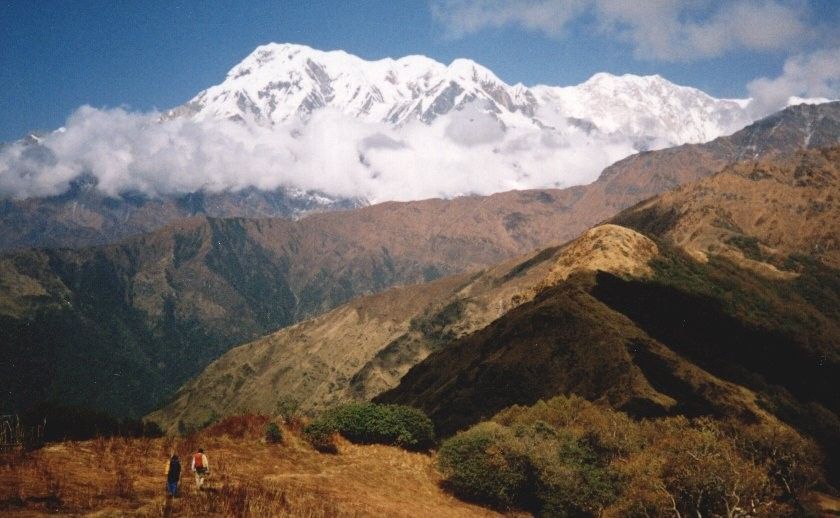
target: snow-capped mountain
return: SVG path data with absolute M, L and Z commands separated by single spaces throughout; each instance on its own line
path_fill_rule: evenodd
M 230 71 L 222 83 L 201 92 L 185 105 L 170 112 L 172 116 L 187 115 L 199 120 L 214 118 L 246 119 L 269 124 L 286 123 L 297 117 L 307 118 L 317 109 L 328 107 L 366 122 L 378 122 L 401 125 L 413 120 L 429 123 L 476 100 L 485 112 L 492 114 L 506 127 L 551 127 L 569 122 L 608 134 L 617 133 L 631 138 L 643 148 L 705 141 L 736 130 L 751 122 L 746 110 L 748 100 L 716 99 L 697 89 L 675 85 L 659 76 L 614 75 L 599 73 L 580 85 L 567 87 L 508 85 L 485 67 L 466 59 L 457 59 L 448 66 L 422 56 L 367 61 L 343 51 L 320 51 L 301 45 L 272 43 L 258 48 Z

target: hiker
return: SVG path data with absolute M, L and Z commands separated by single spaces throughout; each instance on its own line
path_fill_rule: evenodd
M 192 471 L 195 473 L 196 483 L 197 488 L 201 489 L 204 483 L 204 479 L 209 472 L 209 466 L 207 457 L 204 453 L 204 449 L 200 448 L 193 456 L 191 464 Z
M 167 491 L 169 496 L 174 497 L 176 496 L 181 470 L 181 466 L 179 458 L 177 454 L 173 453 L 171 457 L 167 462 L 166 466 L 167 486 Z

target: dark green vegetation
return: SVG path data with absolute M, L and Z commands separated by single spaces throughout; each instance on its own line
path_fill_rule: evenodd
M 423 412 L 410 407 L 399 405 L 385 405 L 365 402 L 345 404 L 325 412 L 305 428 L 304 433 L 311 443 L 318 449 L 328 451 L 334 448 L 331 438 L 333 434 L 337 433 L 354 443 L 395 445 L 411 450 L 425 450 L 433 445 L 435 438 L 434 427 L 431 421 Z
M 157 244 L 153 238 L 82 252 L 63 250 L 24 253 L 7 257 L 17 271 L 37 280 L 43 288 L 42 294 L 19 301 L 23 309 L 18 315 L 0 315 L 4 339 L 0 345 L 0 376 L 6 381 L 0 405 L 8 409 L 19 409 L 33 402 L 49 400 L 72 404 L 82 404 L 123 416 L 140 416 L 231 345 L 292 321 L 292 312 L 287 308 L 292 297 L 276 264 L 254 244 L 243 238 L 235 222 L 211 222 L 206 226 L 175 234 L 172 240 Z M 184 239 L 200 239 L 205 255 L 185 256 Z M 198 276 L 205 279 L 202 286 L 185 290 L 183 285 Z M 236 246 L 244 263 L 229 251 Z M 226 298 L 225 308 L 216 305 Z
M 437 458 L 447 486 L 462 497 L 503 508 L 520 507 L 542 516 L 599 516 L 605 511 L 616 516 L 673 516 L 675 511 L 685 516 L 788 515 L 805 512 L 800 498 L 810 489 L 821 483 L 817 448 L 808 441 L 784 426 L 764 424 L 745 425 L 736 422 L 668 417 L 638 422 L 619 412 L 587 402 L 581 398 L 560 396 L 530 407 L 515 406 L 443 442 Z
M 840 398 L 836 387 L 840 372 L 840 325 L 840 271 L 800 256 L 793 256 L 788 264 L 802 273 L 791 281 L 772 281 L 744 270 L 723 259 L 713 257 L 706 265 L 675 254 L 654 263 L 656 274 L 653 282 L 627 281 L 601 273 L 592 292 L 599 300 L 632 319 L 647 333 L 705 370 L 721 378 L 749 388 L 759 394 L 759 405 L 790 424 L 811 435 L 823 445 L 828 460 L 827 467 L 833 479 L 840 479 Z
M 582 441 L 541 421 L 528 425 L 518 425 L 512 428 L 489 422 L 480 423 L 446 441 L 439 451 L 438 464 L 446 479 L 446 485 L 458 495 L 468 499 L 504 507 L 526 507 L 548 516 L 595 514 L 616 498 L 619 476 L 602 465 L 592 448 Z
M 265 434 L 265 438 L 266 442 L 270 444 L 275 444 L 283 442 L 283 434 L 281 429 L 274 422 L 270 422 L 266 425 Z

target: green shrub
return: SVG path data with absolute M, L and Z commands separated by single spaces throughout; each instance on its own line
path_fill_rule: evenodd
M 283 434 L 281 429 L 274 422 L 269 422 L 266 427 L 265 434 L 265 438 L 266 442 L 270 444 L 275 444 L 283 442 Z
M 326 412 L 306 428 L 305 433 L 311 440 L 320 441 L 335 433 L 339 433 L 352 442 L 363 444 L 382 444 L 395 445 L 412 450 L 426 450 L 434 444 L 434 428 L 430 419 L 419 410 L 401 405 L 387 405 L 371 403 L 349 403 Z
M 275 412 L 277 416 L 282 418 L 286 424 L 291 424 L 300 418 L 300 413 L 299 409 L 300 405 L 298 401 L 292 398 L 283 396 L 275 403 Z
M 445 484 L 461 497 L 504 507 L 516 506 L 529 509 L 546 516 L 566 516 L 597 515 L 610 503 L 615 500 L 619 489 L 619 476 L 601 463 L 596 454 L 590 447 L 570 433 L 560 431 L 545 422 L 538 421 L 529 425 L 519 425 L 512 428 L 493 422 L 482 423 L 444 442 L 438 454 L 438 466 L 445 478 Z
M 333 423 L 319 419 L 305 427 L 303 434 L 305 439 L 317 450 L 326 453 L 336 453 L 337 449 L 334 439 L 335 434 L 337 433 Z
M 528 462 L 524 454 L 516 450 L 516 441 L 510 428 L 491 422 L 483 422 L 445 441 L 438 452 L 438 466 L 445 478 L 446 485 L 461 497 L 498 506 L 508 507 L 520 503 L 524 498 L 529 479 Z
M 543 422 L 537 422 L 529 427 L 519 429 L 515 432 L 525 444 L 527 455 L 531 468 L 535 475 L 534 487 L 535 503 L 541 515 L 558 516 L 600 515 L 602 510 L 617 497 L 619 486 L 619 477 L 610 469 L 602 465 L 598 457 L 591 447 L 567 432 L 561 432 Z

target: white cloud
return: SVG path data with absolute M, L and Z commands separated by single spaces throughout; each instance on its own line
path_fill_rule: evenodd
M 767 114 L 785 106 L 790 102 L 792 97 L 826 99 L 840 99 L 840 46 L 791 57 L 785 62 L 782 74 L 774 78 L 761 78 L 751 81 L 747 86 L 748 92 L 754 100 L 751 107 L 759 115 Z
M 515 25 L 554 37 L 562 37 L 570 22 L 591 16 L 602 35 L 632 44 L 636 58 L 674 61 L 687 61 L 718 56 L 732 50 L 741 49 L 760 51 L 787 49 L 807 39 L 809 30 L 805 22 L 807 10 L 800 0 L 734 0 L 725 2 L 669 0 L 439 0 L 432 3 L 432 12 L 451 37 L 461 37 L 484 29 Z
M 448 37 L 459 38 L 486 28 L 497 28 L 512 24 L 517 24 L 527 29 L 542 32 L 550 36 L 558 36 L 562 34 L 565 24 L 580 15 L 585 9 L 589 0 L 526 0 L 522 1 L 500 0 L 440 0 L 432 3 L 432 12 L 434 17 L 445 25 Z
M 513 189 L 568 186 L 591 182 L 609 164 L 635 151 L 628 140 L 585 131 L 559 121 L 555 130 L 505 128 L 475 107 L 469 107 L 428 125 L 415 121 L 397 129 L 385 124 L 366 123 L 328 109 L 317 110 L 308 121 L 268 127 L 223 120 L 195 121 L 185 118 L 161 121 L 158 113 L 134 113 L 121 109 L 101 110 L 83 106 L 69 118 L 64 131 L 47 135 L 39 147 L 16 143 L 0 149 L 0 197 L 26 198 L 56 195 L 66 191 L 71 181 L 84 173 L 98 178 L 98 188 L 110 196 L 132 191 L 154 196 L 192 192 L 201 189 L 209 191 L 236 190 L 251 186 L 266 190 L 282 186 L 321 191 L 335 196 L 360 196 L 375 201 L 449 197 L 464 194 L 486 194 Z

